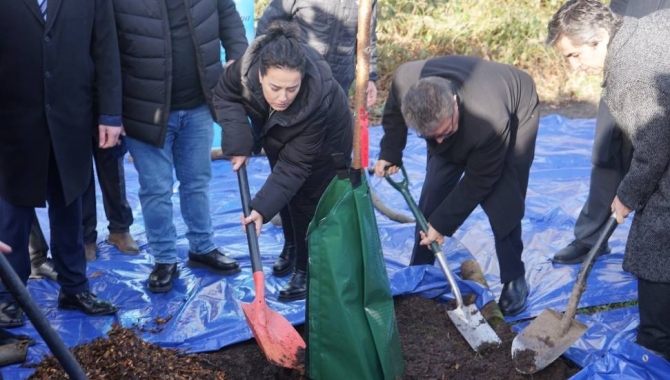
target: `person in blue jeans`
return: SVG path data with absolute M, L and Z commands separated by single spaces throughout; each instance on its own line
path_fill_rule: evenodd
M 151 3 L 132 0 L 113 0 L 123 71 L 123 119 L 127 137 L 126 141 L 138 174 L 140 186 L 139 196 L 148 242 L 156 261 L 146 286 L 150 292 L 166 292 L 172 289 L 174 280 L 179 276 L 176 245 L 177 235 L 173 219 L 172 195 L 175 175 L 180 184 L 179 191 L 181 213 L 187 228 L 185 235 L 189 243 L 189 259 L 195 265 L 201 264 L 227 275 L 240 272 L 239 263 L 226 255 L 214 245 L 209 200 L 209 184 L 212 175 L 210 153 L 213 136 L 213 116 L 212 91 L 223 69 L 220 59 L 220 48 L 222 43 L 229 63 L 242 56 L 248 45 L 243 24 L 232 0 L 199 1 L 187 6 L 183 0 L 159 0 Z

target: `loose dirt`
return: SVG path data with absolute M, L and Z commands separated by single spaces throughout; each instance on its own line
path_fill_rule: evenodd
M 268 363 L 255 341 L 249 341 L 224 348 L 216 352 L 189 354 L 143 342 L 130 330 L 114 326 L 109 335 L 109 339 L 97 339 L 90 343 L 78 346 L 72 350 L 91 380 L 102 379 L 164 379 L 168 380 L 207 379 L 220 380 L 272 379 L 280 380 L 307 379 L 297 372 L 276 367 Z M 530 379 L 515 370 L 511 357 L 511 343 L 515 334 L 505 325 L 497 331 L 503 342 L 501 347 L 475 354 L 447 316 L 445 305 L 416 295 L 395 298 L 395 308 L 405 364 L 405 379 Z M 532 376 L 532 379 L 551 380 L 567 379 L 579 371 L 578 367 L 560 357 L 556 362 Z M 65 374 L 52 356 L 41 361 L 31 379 L 66 379 Z M 303 326 L 298 326 L 298 331 L 304 335 Z

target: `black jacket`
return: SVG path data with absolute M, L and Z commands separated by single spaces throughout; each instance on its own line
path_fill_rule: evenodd
M 113 0 L 122 65 L 123 87 L 123 119 L 126 132 L 131 137 L 159 147 L 163 146 L 167 129 L 167 122 L 170 110 L 172 79 L 170 28 L 166 5 L 163 0 Z M 236 59 L 242 56 L 247 46 L 244 27 L 239 15 L 232 0 L 184 0 L 184 6 L 188 8 L 187 17 L 196 48 L 196 58 L 200 83 L 204 96 L 214 116 L 212 100 L 212 91 L 222 71 L 220 56 L 221 42 L 225 48 L 227 60 Z
M 358 0 L 272 0 L 258 21 L 257 30 L 257 35 L 262 35 L 272 22 L 278 20 L 292 20 L 299 24 L 302 34 L 302 42 L 311 46 L 324 56 L 329 65 L 336 80 L 347 91 L 355 78 L 355 68 L 358 24 Z M 370 72 L 369 79 L 375 82 L 378 78 L 377 67 L 376 29 L 377 11 L 377 1 L 373 0 L 370 39 L 371 54 L 370 59 Z
M 254 148 L 256 135 L 260 141 L 273 168 L 266 182 L 251 202 L 251 208 L 262 214 L 266 222 L 280 211 L 293 197 L 313 173 L 326 165 L 332 165 L 331 155 L 338 152 L 344 153 L 347 158 L 351 157 L 353 132 L 353 119 L 349 109 L 348 100 L 342 88 L 334 81 L 329 67 L 321 55 L 307 45 L 303 45 L 307 53 L 308 62 L 299 93 L 286 111 L 270 113 L 270 108 L 263 96 L 259 78 L 259 64 L 255 50 L 261 36 L 249 48 L 245 56 L 225 70 L 215 91 L 215 103 L 217 120 L 223 127 L 222 148 L 226 156 L 249 156 Z
M 94 125 L 93 105 L 96 101 L 102 114 L 121 115 L 121 87 L 119 58 L 111 0 L 49 0 L 46 25 L 35 0 L 0 1 L 0 197 L 14 205 L 29 207 L 40 207 L 45 205 L 50 154 L 52 148 L 59 171 L 66 203 L 70 203 L 84 192 L 90 181 L 92 149 L 91 141 Z M 94 96 L 94 82 L 99 90 Z
M 438 155 L 448 162 L 465 166 L 464 175 L 442 204 L 436 209 L 428 220 L 435 229 L 444 235 L 451 236 L 477 206 L 481 204 L 498 236 L 504 236 L 517 226 L 524 214 L 526 193 L 529 170 L 533 160 L 535 143 L 538 129 L 538 98 L 534 82 L 528 74 L 511 66 L 470 57 L 446 56 L 423 61 L 415 61 L 401 65 L 396 71 L 385 107 L 382 122 L 385 134 L 381 141 L 380 158 L 397 165 L 402 164 L 402 154 L 407 138 L 407 127 L 401 111 L 401 102 L 409 87 L 420 78 L 435 76 L 451 80 L 457 88 L 460 116 L 458 131 L 440 144 L 431 139 L 427 140 L 428 154 Z

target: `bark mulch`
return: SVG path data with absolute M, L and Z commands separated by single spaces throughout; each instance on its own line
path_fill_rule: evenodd
M 395 298 L 395 307 L 405 364 L 405 379 L 519 379 L 548 380 L 567 379 L 578 372 L 579 368 L 562 357 L 545 369 L 531 376 L 524 376 L 516 371 L 511 360 L 511 343 L 515 335 L 507 326 L 497 329 L 504 345 L 476 355 L 458 332 L 445 312 L 444 305 L 433 300 L 415 296 L 404 296 Z M 143 341 L 137 337 L 132 329 L 125 329 L 115 324 L 109 334 L 108 339 L 96 339 L 90 343 L 74 347 L 73 352 L 91 380 L 102 379 L 163 379 L 170 380 L 211 379 L 215 380 L 270 379 L 280 380 L 305 379 L 298 372 L 273 366 L 268 363 L 254 340 L 226 347 L 216 352 L 188 354 L 172 349 L 166 349 Z M 47 357 L 39 364 L 30 379 L 67 379 L 54 357 Z M 304 335 L 303 326 L 297 326 L 298 331 Z

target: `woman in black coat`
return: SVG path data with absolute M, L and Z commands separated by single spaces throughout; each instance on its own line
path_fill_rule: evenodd
M 331 159 L 331 154 L 342 153 L 349 159 L 352 149 L 353 121 L 346 95 L 333 78 L 328 64 L 313 48 L 300 43 L 300 30 L 296 24 L 283 21 L 272 23 L 264 35 L 252 43 L 243 57 L 225 70 L 215 91 L 216 116 L 223 129 L 223 153 L 230 157 L 235 172 L 245 163 L 255 148 L 264 148 L 272 169 L 265 183 L 252 200 L 250 215 L 242 220 L 244 224 L 254 223 L 258 234 L 262 225 L 280 211 L 285 240 L 281 256 L 284 260 L 273 268 L 279 274 L 290 272 L 295 260 L 295 271 L 286 288 L 280 291 L 279 299 L 286 301 L 306 298 L 307 241 L 306 232 L 320 198 L 335 174 L 335 169 Z

